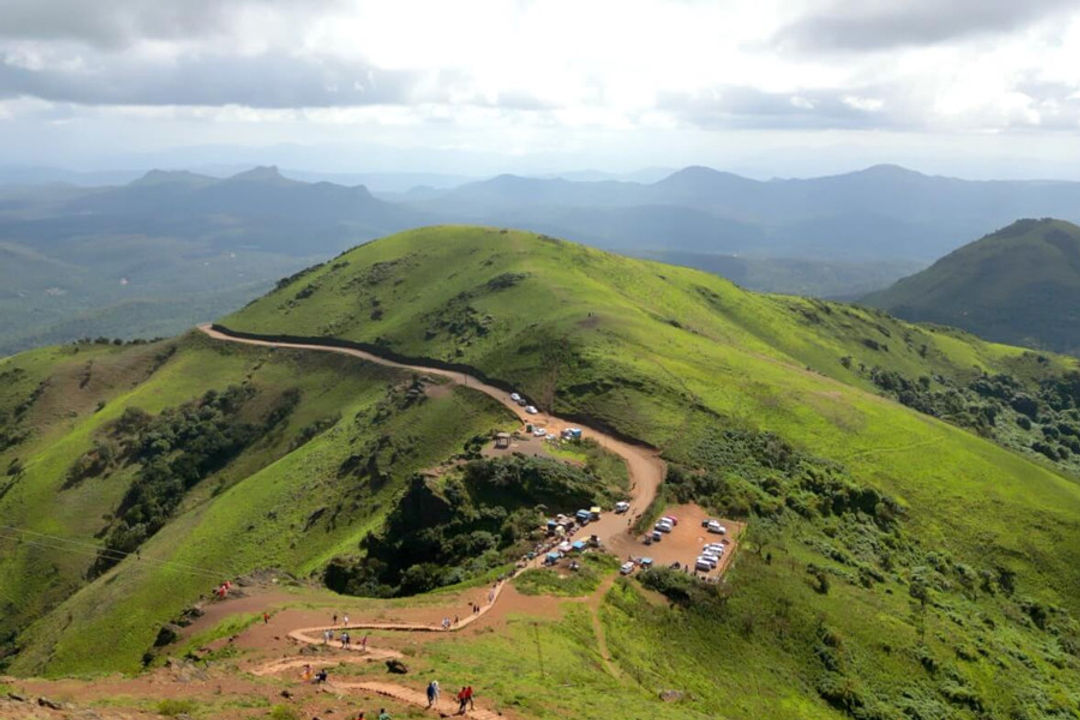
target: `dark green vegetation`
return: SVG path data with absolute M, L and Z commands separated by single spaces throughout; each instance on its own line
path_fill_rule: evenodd
M 458 583 L 484 572 L 518 560 L 540 540 L 544 517 L 538 506 L 546 507 L 549 513 L 570 512 L 599 503 L 610 504 L 619 491 L 605 479 L 556 460 L 515 456 L 507 458 L 468 461 L 464 466 L 437 477 L 414 476 L 380 532 L 363 538 L 358 558 L 336 558 L 326 570 L 325 581 L 330 588 L 343 593 L 384 597 L 400 594 L 415 594 Z
M 474 437 L 505 425 L 510 416 L 485 396 L 456 389 L 427 396 L 424 380 L 342 356 L 231 346 L 195 334 L 153 344 L 84 343 L 34 351 L 0 361 L 0 408 L 4 440 L 0 458 L 0 647 L 11 672 L 137 670 L 162 626 L 223 580 L 262 569 L 318 578 L 333 557 L 355 551 L 364 536 L 379 529 L 416 472 L 468 452 Z
M 903 279 L 891 287 L 865 297 L 864 302 L 882 308 L 909 320 L 938 323 L 962 328 L 992 340 L 1074 354 L 1080 353 L 1080 227 L 1061 220 L 1020 220 L 949 254 L 924 271 Z
M 898 372 L 860 364 L 857 372 L 867 377 L 880 389 L 906 406 L 962 427 L 1023 453 L 1041 456 L 1074 475 L 1080 468 L 1080 374 L 1073 370 L 1060 375 L 1045 372 L 1044 368 L 1050 361 L 1046 356 L 1031 352 L 1024 355 L 1013 366 L 1012 373 L 980 374 L 967 380 L 925 375 L 912 379 Z M 840 359 L 845 366 L 851 366 L 850 356 Z
M 621 258 L 535 234 L 453 227 L 421 230 L 378 240 L 295 279 L 222 323 L 242 331 L 302 336 L 327 335 L 371 344 L 402 355 L 465 363 L 519 388 L 544 407 L 617 430 L 660 447 L 672 468 L 667 492 L 676 500 L 698 499 L 713 512 L 744 516 L 751 522 L 743 551 L 721 587 L 701 587 L 673 578 L 648 582 L 678 601 L 675 607 L 658 606 L 631 583 L 616 585 L 600 613 L 620 681 L 603 672 L 585 609 L 572 610 L 537 636 L 523 623 L 496 637 L 435 648 L 440 660 L 492 676 L 493 690 L 528 710 L 607 718 L 632 699 L 659 717 L 789 717 L 1051 717 L 1076 712 L 1080 696 L 1076 617 L 1080 616 L 1080 487 L 1065 460 L 1052 464 L 990 425 L 996 443 L 976 431 L 990 399 L 1003 393 L 996 423 L 1013 422 L 1019 395 L 1033 398 L 1038 427 L 1070 419 L 1069 393 L 1077 361 L 984 342 L 958 331 L 913 326 L 872 310 L 792 297 L 755 295 L 702 272 Z M 905 407 L 886 377 L 911 379 L 919 394 L 961 392 L 960 412 Z M 670 687 L 692 696 L 670 706 L 655 701 L 656 692 Z M 543 660 L 521 657 L 520 648 L 538 645 Z M 552 691 L 572 683 L 581 692 Z

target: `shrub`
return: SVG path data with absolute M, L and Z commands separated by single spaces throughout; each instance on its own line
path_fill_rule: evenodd
M 195 704 L 192 700 L 168 698 L 159 702 L 157 706 L 157 712 L 161 715 L 168 717 L 174 717 L 183 714 L 192 714 L 196 708 Z
M 269 717 L 273 720 L 300 720 L 300 716 L 296 710 L 287 706 L 278 704 L 272 707 L 269 713 Z

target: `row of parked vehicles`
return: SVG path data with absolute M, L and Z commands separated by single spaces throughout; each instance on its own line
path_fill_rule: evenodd
M 531 414 L 538 414 L 538 409 L 534 406 L 528 403 L 527 399 L 516 392 L 512 392 L 510 396 L 511 401 L 524 408 L 526 413 Z
M 715 569 L 721 561 L 726 547 L 724 543 L 719 542 L 715 543 L 709 543 L 704 546 L 701 553 L 695 560 L 695 570 L 703 572 L 709 572 Z

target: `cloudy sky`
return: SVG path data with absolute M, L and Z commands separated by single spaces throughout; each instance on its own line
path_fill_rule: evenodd
M 1080 176 L 1080 58 L 1080 4 L 1066 0 L 641 0 L 435 1 L 393 0 L 0 0 L 0 165 L 47 164 L 86 168 L 146 164 L 199 165 L 257 161 L 328 170 L 424 170 L 464 173 L 598 168 L 615 171 L 696 163 L 758 175 L 808 175 L 888 162 L 965 177 Z

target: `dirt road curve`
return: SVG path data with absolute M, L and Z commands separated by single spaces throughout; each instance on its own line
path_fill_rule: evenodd
M 643 512 L 653 500 L 665 475 L 666 467 L 657 452 L 627 443 L 597 430 L 544 413 L 529 416 L 501 390 L 464 373 L 424 366 L 399 363 L 361 350 L 316 344 L 270 341 L 236 337 L 207 325 L 198 326 L 200 331 L 217 340 L 263 346 L 339 353 L 353 356 L 377 364 L 445 378 L 451 382 L 487 394 L 508 409 L 523 423 L 530 422 L 544 426 L 550 433 L 560 433 L 565 427 L 580 427 L 585 435 L 595 440 L 604 448 L 622 457 L 627 466 L 630 483 L 630 510 L 625 516 L 607 512 L 600 520 L 587 525 L 587 534 L 595 534 L 605 546 L 620 550 L 631 541 L 628 531 L 632 521 Z M 336 682 L 331 685 L 338 689 L 372 692 L 420 707 L 426 707 L 426 698 L 422 692 L 396 684 L 380 682 L 346 683 Z M 349 624 L 349 630 L 392 630 L 408 632 L 427 632 L 444 631 L 439 627 L 421 624 L 363 622 Z M 322 632 L 329 629 L 339 632 L 345 628 L 341 626 L 321 626 L 293 629 L 288 636 L 298 643 L 313 645 L 323 643 Z M 494 586 L 488 601 L 477 614 L 469 615 L 450 630 L 458 630 L 479 619 L 495 606 L 505 586 L 505 581 Z M 259 675 L 280 673 L 308 663 L 309 659 L 292 657 L 274 661 L 255 671 Z M 464 717 L 491 720 L 499 715 L 482 707 L 468 712 Z M 396 652 L 369 648 L 363 660 L 398 656 Z
M 452 382 L 486 394 L 502 404 L 524 423 L 529 422 L 542 425 L 550 432 L 557 434 L 567 427 L 579 427 L 587 437 L 594 439 L 604 448 L 622 457 L 627 464 L 631 486 L 630 512 L 623 516 L 607 513 L 598 521 L 588 526 L 588 533 L 597 535 L 605 545 L 627 531 L 626 517 L 638 517 L 654 498 L 666 472 L 665 465 L 656 451 L 627 443 L 597 430 L 544 413 L 529 415 L 508 397 L 507 393 L 464 373 L 419 365 L 413 365 L 396 362 L 362 350 L 325 345 L 267 341 L 236 337 L 212 328 L 209 324 L 199 325 L 199 330 L 217 340 L 262 346 L 299 349 L 345 354 L 384 366 L 403 369 L 446 378 Z

